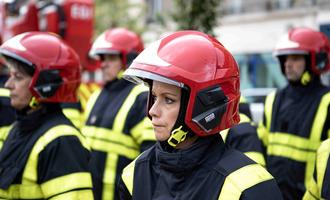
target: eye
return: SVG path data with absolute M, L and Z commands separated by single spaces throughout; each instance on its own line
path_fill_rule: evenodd
M 175 102 L 176 101 L 170 98 L 166 97 L 165 96 L 165 100 L 166 104 L 171 104 Z

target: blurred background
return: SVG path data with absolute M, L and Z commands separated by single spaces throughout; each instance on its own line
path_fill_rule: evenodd
M 21 32 L 35 30 L 51 31 L 63 36 L 78 52 L 83 62 L 84 68 L 84 82 L 101 82 L 101 75 L 96 66 L 88 57 L 88 50 L 95 37 L 106 29 L 112 27 L 125 27 L 140 34 L 146 46 L 166 34 L 177 30 L 188 29 L 199 30 L 213 35 L 227 48 L 231 51 L 238 62 L 241 74 L 241 85 L 242 93 L 251 104 L 254 120 L 259 121 L 262 110 L 262 102 L 266 94 L 277 88 L 283 87 L 286 83 L 276 60 L 272 55 L 272 51 L 279 38 L 291 28 L 296 27 L 309 27 L 324 32 L 330 39 L 330 0 L 0 0 L 0 34 L 3 41 Z M 330 75 L 326 74 L 322 78 L 325 84 L 330 85 Z M 53 12 L 57 13 L 57 18 L 49 14 Z M 56 23 L 52 22 L 56 18 Z

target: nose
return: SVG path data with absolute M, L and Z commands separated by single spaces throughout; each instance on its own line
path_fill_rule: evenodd
M 5 83 L 4 87 L 8 89 L 12 89 L 13 87 L 13 83 L 11 75 Z
M 152 117 L 159 117 L 160 113 L 160 111 L 158 107 L 159 107 L 157 101 L 155 102 L 153 102 L 153 104 L 150 109 L 149 111 L 149 115 Z

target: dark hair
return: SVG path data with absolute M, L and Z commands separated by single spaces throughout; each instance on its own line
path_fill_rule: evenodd
M 12 66 L 22 72 L 27 74 L 28 75 L 32 77 L 35 71 L 34 68 L 33 68 L 22 62 L 11 57 L 7 56 L 3 56 L 8 64 L 11 66 Z

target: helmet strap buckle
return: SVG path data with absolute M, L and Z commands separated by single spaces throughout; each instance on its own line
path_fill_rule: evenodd
M 186 132 L 180 129 L 182 129 L 182 126 L 178 127 L 180 128 L 174 129 L 171 133 L 171 135 L 169 139 L 168 140 L 168 144 L 173 147 L 175 147 L 181 142 L 185 140 L 188 132 L 187 130 Z

